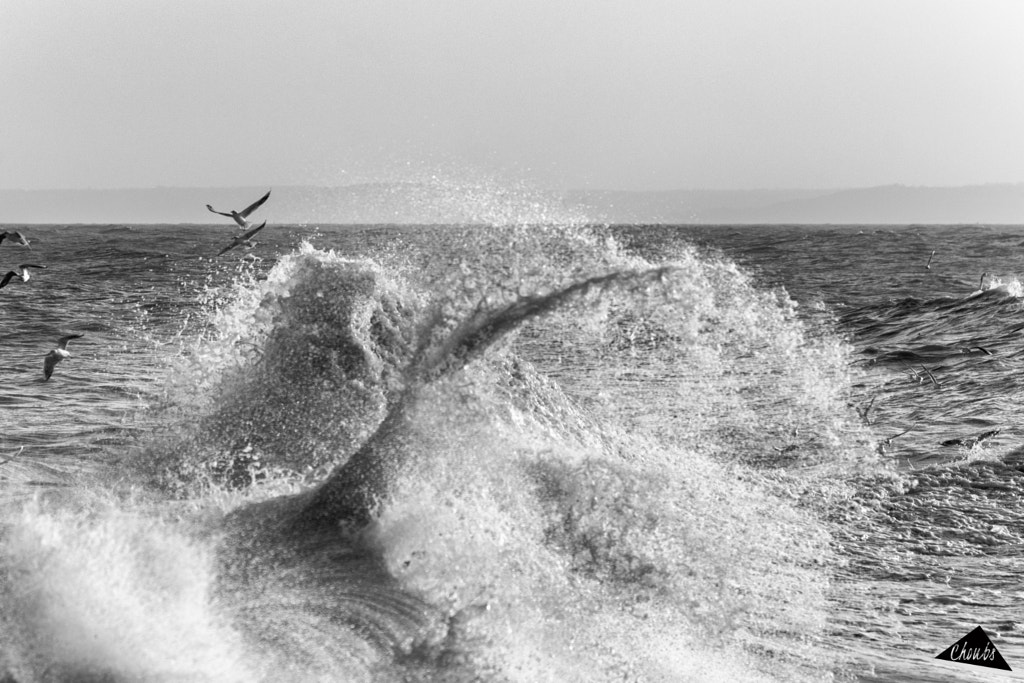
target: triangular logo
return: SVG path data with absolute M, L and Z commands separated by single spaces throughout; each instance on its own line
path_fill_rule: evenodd
M 935 657 L 937 659 L 1012 671 L 1011 667 L 1005 661 L 982 628 L 980 625 Z

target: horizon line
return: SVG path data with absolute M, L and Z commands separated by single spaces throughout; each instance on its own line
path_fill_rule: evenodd
M 952 185 L 929 184 L 887 183 L 868 185 L 852 185 L 829 187 L 810 187 L 802 186 L 729 188 L 689 187 L 683 186 L 665 189 L 632 189 L 609 187 L 588 188 L 584 187 L 575 187 L 559 190 L 563 192 L 618 192 L 639 193 L 700 192 L 837 192 L 845 191 L 890 188 L 925 189 L 954 189 L 1024 185 L 1024 180 L 967 183 Z M 268 187 L 272 189 L 292 188 L 336 189 L 388 185 L 430 185 L 428 181 L 408 180 L 391 181 L 371 181 L 343 184 L 290 183 L 281 185 L 252 183 L 227 185 L 173 185 L 94 187 L 11 188 L 0 188 L 0 192 L 105 192 L 171 190 L 230 190 Z M 554 192 L 558 190 L 537 187 L 536 190 Z

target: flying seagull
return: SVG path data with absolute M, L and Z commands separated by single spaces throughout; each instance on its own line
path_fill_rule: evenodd
M 250 244 L 250 239 L 266 226 L 266 220 L 262 224 L 237 236 L 233 237 L 232 243 L 221 250 L 216 256 L 219 256 L 239 245 L 244 244 Z
M 62 337 L 58 340 L 58 346 L 47 354 L 44 360 L 44 381 L 49 379 L 56 365 L 64 359 L 69 357 L 70 353 L 66 349 L 69 341 L 84 336 L 80 334 L 73 334 Z
M 247 229 L 249 224 L 246 218 L 262 205 L 270 196 L 271 191 L 268 191 L 265 195 L 242 211 L 221 212 L 216 210 L 209 204 L 206 205 L 209 211 L 224 216 L 231 218 L 243 229 Z
M 971 448 L 989 439 L 998 435 L 1002 429 L 995 429 L 978 434 L 977 436 L 948 439 L 939 444 L 944 447 L 953 446 L 965 446 Z
M 27 282 L 31 278 L 29 268 L 46 268 L 46 266 L 31 264 L 22 264 L 17 266 L 17 270 L 22 272 L 8 271 L 0 281 L 0 289 L 1 289 L 8 285 L 12 278 L 16 277 L 20 278 L 23 282 Z
M 23 234 L 18 231 L 5 231 L 0 233 L 0 243 L 2 243 L 5 238 L 10 238 L 14 244 L 27 247 L 31 250 L 30 244 Z

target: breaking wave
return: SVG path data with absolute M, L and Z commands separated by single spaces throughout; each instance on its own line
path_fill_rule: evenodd
M 820 649 L 832 552 L 821 510 L 849 472 L 874 458 L 848 400 L 850 349 L 825 331 L 809 332 L 784 291 L 762 292 L 733 264 L 681 249 L 655 264 L 624 252 L 600 229 L 512 226 L 425 228 L 403 234 L 385 255 L 354 257 L 304 244 L 261 275 L 248 270 L 212 303 L 168 366 L 167 378 L 144 418 L 151 429 L 96 493 L 27 506 L 2 537 L 2 664 L 16 680 L 707 680 L 820 679 L 840 665 Z

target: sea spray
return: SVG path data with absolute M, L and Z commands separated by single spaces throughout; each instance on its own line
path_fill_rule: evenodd
M 827 555 L 825 534 L 765 491 L 735 479 L 738 473 L 694 453 L 666 452 L 653 443 L 617 443 L 618 448 L 585 448 L 565 432 L 556 440 L 543 423 L 552 411 L 534 403 L 535 412 L 507 422 L 476 401 L 435 395 L 413 418 L 409 439 L 415 464 L 398 485 L 393 502 L 385 507 L 371 534 L 390 570 L 408 590 L 445 609 L 473 645 L 467 656 L 508 673 L 532 658 L 537 668 L 521 680 L 590 680 L 628 669 L 644 680 L 675 680 L 687 667 L 665 669 L 664 652 L 640 646 L 633 638 L 638 631 L 654 633 L 680 650 L 693 652 L 692 667 L 711 649 L 782 643 L 789 634 L 819 630 L 825 587 L 818 572 Z M 729 662 L 721 676 L 739 676 L 739 658 L 719 650 L 713 655 Z M 808 654 L 805 643 L 788 646 Z M 715 680 L 709 670 L 701 678 Z
M 564 529 L 568 526 L 572 530 L 562 538 L 549 534 L 548 541 L 556 540 L 568 547 L 582 547 L 587 549 L 596 568 L 585 569 L 583 564 L 575 568 L 580 572 L 592 571 L 600 583 L 602 577 L 606 584 L 610 575 L 617 573 L 628 577 L 632 571 L 634 580 L 648 582 L 667 576 L 678 577 L 688 573 L 693 574 L 692 570 L 682 570 L 660 567 L 648 557 L 647 551 L 625 550 L 629 544 L 629 539 L 638 540 L 647 538 L 652 530 L 644 527 L 641 523 L 630 521 L 626 512 L 633 505 L 639 510 L 644 509 L 639 500 L 645 499 L 644 491 L 670 474 L 664 472 L 642 476 L 621 463 L 615 465 L 616 460 L 612 460 L 609 464 L 602 466 L 591 464 L 590 467 L 596 467 L 588 478 L 592 480 L 618 483 L 609 488 L 603 488 L 600 484 L 588 495 L 572 494 L 571 499 L 612 501 L 609 510 L 603 515 L 597 516 L 605 521 L 578 522 L 579 519 L 595 519 L 594 515 L 583 513 L 570 504 L 561 513 L 561 521 L 550 526 L 555 529 Z M 377 432 L 380 439 L 384 441 L 392 454 L 398 452 L 405 461 L 415 460 L 412 451 L 418 450 L 417 445 L 424 443 L 424 435 L 414 427 L 424 422 L 434 429 L 436 424 L 440 434 L 444 434 L 446 439 L 452 439 L 453 429 L 440 429 L 438 420 L 424 420 L 415 418 L 412 414 L 402 414 L 396 420 L 396 425 Z M 730 624 L 733 610 L 742 608 L 726 608 L 708 595 L 707 586 L 692 590 L 696 603 L 701 604 L 708 614 L 714 615 L 713 620 L 721 624 L 716 628 L 728 630 L 732 626 L 722 626 Z M 812 560 L 816 552 L 822 552 L 820 534 L 809 533 L 805 535 L 818 540 L 811 541 L 808 547 L 817 550 L 804 553 L 794 553 L 790 548 L 785 553 L 791 558 L 806 557 L 809 564 L 813 564 L 818 559 Z M 435 447 L 427 449 L 428 455 L 421 457 L 420 462 L 426 462 L 427 471 L 438 467 L 438 463 L 450 461 L 440 454 L 445 450 L 435 443 Z M 461 331 L 467 339 L 472 339 L 475 332 L 485 328 L 492 333 L 496 331 L 487 325 L 474 324 L 464 321 L 454 328 Z M 455 351 L 459 344 L 453 345 L 443 337 L 437 343 L 440 350 L 438 358 L 448 360 L 459 355 Z M 687 546 L 684 541 L 684 546 L 699 557 L 707 557 L 711 548 L 725 548 L 721 543 L 704 543 Z M 610 519 L 626 525 L 626 530 L 599 532 L 603 525 L 607 525 Z M 686 534 L 680 533 L 680 528 L 665 532 L 665 538 L 686 539 Z M 728 480 L 730 475 L 721 471 L 704 478 L 713 481 Z M 652 457 L 650 452 L 640 452 L 630 456 L 642 462 L 650 461 Z M 375 463 L 393 465 L 392 456 L 371 460 Z M 385 506 L 385 510 L 391 509 L 391 505 L 401 505 L 404 500 L 403 496 L 395 495 L 393 503 Z M 635 497 L 633 501 L 622 508 L 621 501 L 623 495 Z M 749 586 L 751 577 L 764 570 L 764 566 L 759 566 L 758 572 L 751 571 L 745 583 Z M 554 473 L 560 471 L 557 467 L 541 478 L 553 479 L 557 478 Z M 712 582 L 720 586 L 725 585 L 722 577 L 716 574 Z M 734 568 L 738 564 L 731 560 L 720 562 L 720 569 L 731 564 Z M 696 505 L 702 514 L 708 514 L 709 505 Z M 579 552 L 573 551 L 569 554 L 574 561 L 581 562 Z M 788 534 L 768 534 L 774 544 L 779 538 Z M 463 473 L 468 480 L 478 482 L 479 478 L 467 473 Z M 805 581 L 793 581 L 793 586 L 805 586 L 810 585 Z M 694 498 L 680 491 L 674 498 Z M 534 464 L 533 472 L 543 471 L 543 465 Z M 716 519 L 724 519 L 721 514 L 712 511 L 711 516 Z M 420 482 L 427 476 L 427 472 L 422 472 L 416 480 Z M 691 618 L 699 616 L 699 610 L 691 610 Z M 517 299 L 527 309 L 529 300 Z M 785 563 L 777 562 L 776 574 Z M 769 617 L 779 623 L 780 618 L 777 614 Z M 575 485 L 565 484 L 568 490 L 575 490 Z M 663 524 L 661 528 L 671 528 L 671 525 Z M 789 590 L 790 595 L 795 595 L 799 592 Z M 458 538 L 459 534 L 455 533 L 451 537 Z M 643 519 L 645 513 L 638 512 Z M 780 561 L 781 556 L 772 558 Z M 645 517 L 650 523 L 651 516 Z M 623 494 L 623 490 L 633 493 Z M 602 575 L 602 571 L 612 573 Z M 376 453 L 378 457 L 385 453 Z M 377 477 L 384 473 L 375 473 Z M 750 547 L 749 541 L 744 547 Z M 728 557 L 732 557 L 736 553 L 731 553 Z M 766 615 L 765 622 L 770 619 Z M 615 554 L 621 551 L 621 556 Z
M 226 486 L 263 486 L 261 477 L 317 482 L 374 438 L 387 456 L 389 482 L 363 508 L 372 523 L 355 539 L 330 524 L 296 525 L 316 493 L 241 502 L 221 524 L 214 599 L 249 648 L 259 650 L 296 679 L 434 677 L 469 672 L 495 678 L 568 680 L 575 669 L 592 679 L 628 675 L 657 679 L 706 678 L 695 659 L 715 656 L 726 676 L 757 678 L 760 651 L 796 653 L 784 679 L 820 662 L 809 648 L 821 626 L 827 538 L 813 517 L 773 494 L 775 488 L 745 464 L 772 457 L 755 432 L 780 416 L 832 430 L 832 423 L 800 416 L 808 406 L 827 416 L 840 396 L 829 370 L 842 353 L 805 337 L 783 296 L 756 292 L 736 269 L 686 256 L 662 268 L 622 253 L 613 241 L 581 231 L 522 227 L 436 231 L 431 259 L 412 249 L 387 266 L 305 247 L 281 260 L 262 281 L 241 283 L 235 301 L 216 310 L 213 332 L 189 350 L 166 392 L 167 429 L 145 445 L 134 464 L 149 484 L 197 502 Z M 539 372 L 520 356 L 553 336 L 582 381 L 566 393 L 547 376 L 548 360 L 540 353 Z M 653 376 L 676 363 L 681 367 L 668 384 L 668 395 L 692 408 L 681 417 Z M 673 419 L 695 426 L 684 439 L 650 427 Z M 777 380 L 775 417 L 758 414 L 775 407 L 758 385 L 767 376 Z M 764 422 L 724 422 L 736 404 Z M 730 380 L 718 393 L 693 391 L 723 378 Z M 680 645 L 692 658 L 667 657 L 668 644 Z M 402 418 L 393 430 L 379 431 L 389 412 Z M 799 459 L 818 463 L 827 449 L 814 448 Z M 578 390 L 596 378 L 601 396 Z M 826 402 L 803 396 L 821 389 Z
M 515 304 L 520 292 L 566 286 L 594 275 L 585 269 L 638 264 L 617 254 L 613 242 L 578 231 L 561 231 L 550 226 L 515 226 L 507 229 L 457 228 L 442 236 L 448 246 L 428 262 L 419 261 L 421 252 L 407 252 L 386 268 L 369 260 L 351 260 L 337 253 L 318 251 L 307 244 L 280 260 L 263 281 L 242 277 L 229 295 L 210 301 L 210 332 L 189 346 L 169 380 L 160 406 L 165 439 L 154 439 L 143 454 L 147 470 L 167 486 L 185 488 L 209 478 L 211 465 L 229 473 L 238 453 L 256 454 L 264 464 L 314 471 L 340 461 L 359 445 L 384 417 L 388 403 L 401 394 L 411 344 L 427 340 L 416 331 L 426 324 L 431 335 L 448 335 L 475 311 Z
M 143 454 L 149 474 L 171 488 L 240 476 L 235 458 L 305 474 L 333 464 L 365 440 L 382 418 L 390 396 L 400 388 L 399 371 L 408 352 L 411 302 L 416 297 L 373 262 L 349 260 L 315 251 L 307 245 L 281 261 L 264 281 L 249 281 L 227 307 L 214 307 L 214 333 L 193 345 L 171 374 L 162 399 L 164 438 L 153 440 Z
M 449 377 L 485 354 L 487 350 L 528 321 L 611 288 L 624 286 L 637 287 L 652 281 L 664 281 L 671 275 L 671 268 L 655 268 L 639 272 L 616 272 L 592 277 L 546 294 L 519 296 L 509 301 L 482 299 L 472 314 L 452 325 L 445 317 L 443 311 L 434 311 L 419 329 L 420 339 L 410 363 L 403 371 L 406 387 L 376 431 L 318 490 L 302 514 L 300 524 L 352 522 L 364 525 L 375 515 L 379 506 L 390 497 L 391 481 L 404 465 L 406 448 L 401 442 L 410 411 L 420 399 L 421 388 Z M 438 335 L 436 329 L 451 327 L 448 335 Z
M 853 376 L 850 366 L 852 348 L 834 335 L 810 330 L 798 315 L 797 306 L 783 291 L 765 291 L 755 287 L 749 276 L 730 262 L 698 256 L 692 248 L 682 248 L 667 262 L 676 267 L 671 301 L 610 293 L 591 317 L 551 316 L 538 331 L 527 329 L 517 343 L 526 355 L 537 359 L 544 372 L 556 377 L 569 393 L 591 411 L 629 429 L 721 459 L 778 468 L 809 465 L 843 468 L 863 460 L 868 434 L 850 405 Z M 558 344 L 561 338 L 572 339 L 572 344 Z
M 11 523 L 0 544 L 0 663 L 19 680 L 154 680 L 253 681 L 253 657 L 243 655 L 239 639 L 213 605 L 211 587 L 213 580 L 211 554 L 179 531 L 151 519 L 109 508 L 96 510 L 70 509 L 50 510 L 31 504 Z

